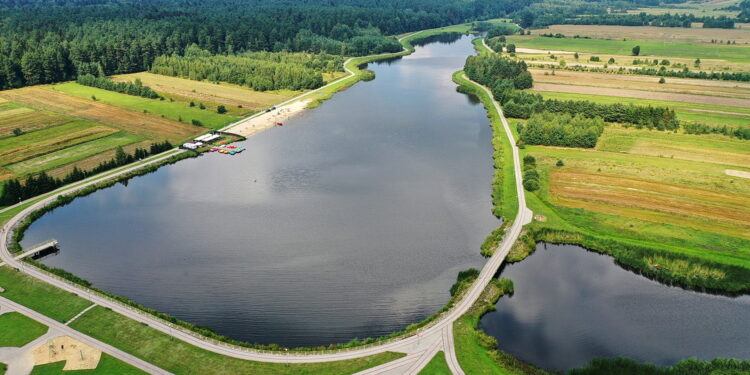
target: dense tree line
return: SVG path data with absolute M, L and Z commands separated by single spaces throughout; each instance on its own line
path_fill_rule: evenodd
M 738 4 L 737 5 L 738 10 L 740 10 L 740 12 L 737 17 L 740 20 L 744 22 L 750 22 L 750 0 L 744 0 Z
M 569 18 L 560 21 L 561 24 L 592 25 L 608 25 L 631 26 L 647 26 L 670 27 L 679 27 L 690 28 L 693 22 L 698 22 L 702 19 L 691 14 L 647 14 L 642 12 L 638 14 L 607 14 Z
M 32 197 L 49 192 L 65 185 L 82 180 L 88 177 L 144 158 L 150 155 L 156 154 L 173 148 L 173 146 L 167 141 L 152 144 L 149 149 L 137 148 L 133 154 L 128 154 L 120 147 L 117 148 L 115 157 L 107 161 L 102 162 L 96 167 L 88 171 L 81 170 L 76 167 L 62 179 L 52 177 L 43 172 L 37 175 L 31 175 L 26 178 L 23 183 L 17 179 L 13 179 L 7 182 L 0 197 L 0 206 L 4 206 L 11 205 Z
M 734 28 L 735 21 L 725 16 L 720 16 L 718 17 L 705 17 L 703 20 L 703 28 L 719 28 L 730 29 Z
M 573 115 L 567 114 L 554 114 L 546 111 L 534 114 L 530 117 L 525 126 L 519 126 L 519 137 L 525 144 L 536 145 L 591 148 L 595 147 L 598 139 L 604 129 L 605 124 L 601 117 L 588 118 L 580 114 Z
M 657 107 L 618 103 L 608 104 L 602 104 L 584 100 L 567 100 L 545 99 L 539 94 L 516 90 L 508 90 L 501 92 L 493 92 L 494 97 L 502 103 L 505 114 L 510 117 L 526 119 L 532 117 L 534 113 L 548 112 L 583 116 L 589 118 L 600 118 L 607 122 L 614 122 L 634 125 L 651 129 L 664 130 L 674 130 L 679 128 L 679 122 L 674 111 L 666 107 Z
M 77 83 L 84 85 L 121 93 L 153 99 L 160 98 L 160 96 L 149 87 L 143 85 L 139 78 L 132 82 L 116 82 L 106 77 L 96 77 L 90 74 L 85 74 L 80 76 L 76 80 Z
M 721 80 L 744 81 L 750 81 L 750 72 L 720 72 L 690 71 L 687 67 L 682 70 L 672 70 L 661 66 L 659 69 L 651 68 L 636 68 L 631 71 L 635 74 L 685 78 L 704 79 Z
M 283 89 L 296 90 L 317 88 L 325 84 L 321 71 L 331 72 L 342 70 L 343 62 L 341 57 L 325 54 L 313 55 L 301 53 L 277 52 L 279 53 L 261 52 L 247 53 L 239 55 L 213 55 L 209 52 L 194 45 L 187 49 L 185 55 L 160 56 L 156 58 L 150 70 L 154 73 L 198 80 L 221 81 L 247 86 L 255 90 L 260 91 Z M 320 70 L 313 69 L 307 66 L 319 66 Z
M 735 137 L 746 140 L 750 140 L 750 127 L 742 127 L 736 128 L 725 126 L 712 126 L 697 122 L 689 122 L 682 125 L 686 134 L 723 134 L 723 135 Z
M 531 88 L 533 85 L 533 79 L 530 73 L 528 72 L 526 63 L 521 60 L 516 60 L 497 54 L 482 54 L 484 55 L 472 56 L 467 57 L 464 67 L 464 71 L 470 79 L 490 88 L 493 92 L 502 92 L 506 90 L 521 89 Z
M 398 48 L 393 39 L 384 36 L 460 23 L 472 20 L 506 16 L 528 5 L 533 0 L 477 0 L 468 2 L 461 0 L 397 0 L 391 1 L 369 0 L 309 0 L 302 2 L 282 0 L 153 0 L 146 2 L 134 0 L 81 0 L 69 1 L 47 0 L 9 0 L 0 2 L 0 89 L 75 79 L 79 75 L 90 74 L 99 76 L 148 70 L 156 56 L 182 55 L 187 47 L 194 44 L 214 54 L 230 54 L 248 51 L 296 51 L 359 55 Z

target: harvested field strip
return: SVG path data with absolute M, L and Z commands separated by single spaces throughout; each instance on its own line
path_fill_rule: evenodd
M 0 111 L 0 120 L 20 114 L 21 114 L 27 113 L 35 111 L 33 109 L 26 107 L 20 107 L 16 108 L 8 109 Z
M 0 119 L 0 137 L 8 136 L 13 134 L 13 130 L 17 128 L 22 130 L 24 133 L 57 125 L 70 121 L 71 118 L 66 117 L 55 114 L 42 111 L 31 111 Z
M 174 103 L 166 100 L 150 99 L 105 90 L 70 82 L 51 86 L 50 89 L 81 98 L 85 99 L 96 97 L 97 101 L 142 113 L 147 113 L 173 120 L 180 120 L 190 123 L 195 119 L 208 128 L 219 128 L 237 119 L 225 114 L 218 114 L 215 109 L 208 109 L 202 110 L 197 107 L 191 107 L 184 103 Z M 209 130 L 204 128 L 203 132 Z
M 567 36 L 579 35 L 599 39 L 623 40 L 623 38 L 656 42 L 675 43 L 702 43 L 715 46 L 717 44 L 711 44 L 711 40 L 732 40 L 739 44 L 750 43 L 750 33 L 742 29 L 706 29 L 699 27 L 690 28 L 674 27 L 636 26 L 586 25 L 552 25 L 536 33 L 549 33 L 553 34 L 560 33 Z M 678 12 L 682 13 L 683 9 L 677 10 L 673 8 L 672 13 Z
M 612 96 L 579 94 L 578 93 L 544 92 L 539 92 L 546 98 L 564 100 L 587 100 L 599 103 L 618 103 L 640 105 L 665 106 L 669 107 L 675 110 L 678 115 L 678 119 L 686 121 L 695 121 L 717 125 L 750 126 L 750 119 L 745 115 L 750 113 L 750 108 L 721 106 L 717 105 L 694 104 L 670 101 L 635 98 L 628 98 Z M 733 114 L 700 112 L 699 110 L 712 110 L 729 112 Z
M 530 36 L 507 36 L 509 43 L 514 43 L 519 47 L 546 50 L 552 50 L 609 54 L 626 56 L 631 54 L 632 48 L 637 45 L 641 47 L 640 56 L 670 57 L 711 59 L 725 60 L 732 62 L 750 62 L 750 47 L 742 45 L 731 46 L 723 45 L 699 45 L 687 43 L 681 43 L 650 41 L 586 39 L 578 38 L 553 38 Z
M 113 128 L 94 124 L 84 121 L 74 121 L 59 126 L 22 135 L 17 137 L 7 138 L 0 140 L 0 158 L 2 158 L 4 165 L 15 163 L 69 147 L 113 134 L 119 131 Z
M 629 74 L 614 74 L 557 70 L 554 75 L 545 75 L 549 70 L 530 69 L 533 75 L 535 84 L 543 83 L 552 84 L 586 86 L 619 89 L 628 89 L 653 92 L 665 92 L 698 95 L 703 96 L 714 96 L 745 99 L 750 97 L 750 84 L 744 83 L 724 81 L 689 79 L 678 79 L 668 78 L 665 84 L 658 83 L 660 77 Z
M 98 154 L 105 150 L 110 150 L 120 146 L 131 144 L 143 139 L 135 135 L 123 132 L 119 133 L 106 137 L 63 149 L 55 152 L 46 153 L 35 158 L 6 166 L 6 168 L 20 176 L 26 174 L 35 173 L 50 169 L 56 168 L 69 163 Z
M 716 148 L 699 148 L 689 144 L 683 144 L 672 142 L 665 140 L 639 139 L 635 143 L 627 152 L 635 154 L 664 157 L 701 162 L 708 162 L 721 164 L 741 166 L 750 168 L 750 145 L 749 143 L 747 151 L 727 150 Z
M 210 101 L 231 106 L 237 106 L 242 105 L 243 107 L 257 110 L 281 102 L 301 93 L 296 91 L 283 90 L 263 92 L 258 92 L 239 86 L 226 83 L 216 84 L 204 81 L 197 81 L 175 77 L 166 76 L 145 72 L 113 76 L 114 81 L 131 81 L 139 79 L 146 85 L 159 92 L 192 98 L 198 101 Z
M 599 95 L 614 96 L 624 98 L 638 98 L 656 100 L 703 104 L 711 105 L 732 106 L 746 108 L 750 108 L 750 99 L 735 98 L 701 95 L 673 93 L 657 92 L 642 90 L 625 89 L 587 86 L 564 84 L 542 83 L 534 83 L 533 91 L 545 91 L 594 95 Z
M 740 238 L 746 240 L 750 240 L 750 233 L 745 226 L 739 226 L 729 223 L 684 216 L 641 208 L 613 204 L 609 203 L 561 197 L 554 197 L 551 201 L 555 204 L 563 207 L 576 208 L 601 214 L 614 215 L 618 217 L 627 218 L 649 222 L 658 225 L 669 225 L 674 226 Z M 650 240 L 654 240 L 652 233 L 647 235 Z M 741 263 L 745 262 L 747 258 L 743 258 Z M 711 245 L 710 241 L 704 245 Z M 636 238 L 643 236 L 633 235 Z M 640 233 L 645 234 L 645 230 Z M 672 237 L 676 234 L 671 233 Z M 621 222 L 616 225 L 622 225 Z M 699 256 L 702 254 L 693 254 Z M 629 237 L 625 235 L 622 237 Z
M 101 123 L 144 137 L 155 140 L 169 140 L 174 143 L 179 143 L 193 136 L 204 133 L 206 129 L 166 119 L 158 116 L 125 109 L 90 100 L 68 95 L 41 87 L 36 86 L 19 89 L 9 90 L 0 92 L 1 97 L 36 108 Z
M 47 174 L 53 177 L 62 178 L 72 171 L 75 166 L 82 170 L 90 170 L 99 165 L 101 162 L 108 161 L 114 158 L 115 154 L 115 149 L 111 149 L 88 157 L 83 157 L 79 160 L 57 167 L 53 167 L 54 169 L 47 170 Z M 152 143 L 151 141 L 142 141 L 140 142 L 123 145 L 123 150 L 127 153 L 132 154 L 136 148 L 148 149 Z
M 567 170 L 563 171 L 554 171 L 551 176 L 550 187 L 550 192 L 555 195 L 569 198 L 642 208 L 655 211 L 670 213 L 686 216 L 720 220 L 750 227 L 750 206 L 745 204 L 750 200 L 750 196 L 716 192 L 685 186 L 680 186 L 616 176 L 599 175 Z

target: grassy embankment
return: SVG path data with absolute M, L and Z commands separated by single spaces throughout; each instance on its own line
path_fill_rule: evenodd
M 44 325 L 17 312 L 6 312 L 0 316 L 0 347 L 21 347 L 29 343 L 47 332 L 48 328 Z
M 435 355 L 430 361 L 419 373 L 419 375 L 451 375 L 452 373 L 446 362 L 445 355 L 444 351 L 438 351 Z
M 105 353 L 102 353 L 100 360 L 96 368 L 92 370 L 80 370 L 62 371 L 65 365 L 64 361 L 35 366 L 30 375 L 60 375 L 64 374 L 85 375 L 145 375 L 147 373 L 140 370 Z
M 532 36 L 517 36 L 507 36 L 508 43 L 514 43 L 518 47 L 534 49 L 596 53 L 625 56 L 631 55 L 633 47 L 640 46 L 640 57 L 656 56 L 661 57 L 673 57 L 694 59 L 698 58 L 724 60 L 730 62 L 750 63 L 750 47 L 742 45 L 699 45 L 688 43 L 676 43 L 634 40 L 616 40 L 569 38 L 555 38 Z
M 125 351 L 175 374 L 239 374 L 243 373 L 290 374 L 351 374 L 402 357 L 403 354 L 387 353 L 351 360 L 321 363 L 299 364 L 270 363 L 249 361 L 232 358 L 204 350 L 172 338 L 167 335 L 110 311 L 97 306 L 72 323 L 73 328 Z

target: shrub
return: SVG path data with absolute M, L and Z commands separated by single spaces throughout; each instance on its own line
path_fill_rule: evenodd
M 564 162 L 562 160 L 558 160 L 556 164 L 557 167 L 561 167 L 564 166 Z
M 226 113 L 227 111 L 227 110 L 224 105 L 219 105 L 217 108 L 217 113 L 222 114 Z

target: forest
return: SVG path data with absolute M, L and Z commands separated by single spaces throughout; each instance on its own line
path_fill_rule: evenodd
M 334 55 L 279 52 L 250 52 L 234 55 L 213 55 L 209 51 L 200 49 L 197 45 L 191 45 L 186 51 L 184 56 L 176 55 L 156 57 L 149 72 L 159 74 L 187 78 L 194 80 L 206 80 L 214 82 L 227 82 L 249 87 L 257 91 L 262 91 L 283 89 L 296 90 L 313 89 L 323 86 L 325 82 L 321 73 L 343 71 L 343 57 Z
M 469 78 L 490 88 L 494 92 L 501 92 L 511 89 L 525 89 L 533 87 L 533 80 L 531 75 L 527 70 L 527 66 L 525 62 L 521 60 L 514 60 L 498 54 L 485 54 L 476 56 L 469 56 L 466 60 L 464 67 L 465 72 Z
M 232 54 L 250 51 L 326 52 L 342 55 L 362 55 L 400 48 L 390 35 L 484 19 L 506 16 L 526 7 L 533 0 L 477 0 L 469 2 L 454 0 L 381 1 L 377 0 L 310 0 L 303 2 L 279 0 L 154 0 L 147 2 L 132 0 L 79 0 L 62 2 L 54 0 L 7 0 L 0 3 L 0 12 L 3 16 L 0 25 L 0 90 L 45 83 L 73 80 L 79 75 L 90 74 L 97 76 L 135 72 L 148 70 L 158 56 L 183 55 L 187 47 L 194 44 L 214 54 Z

